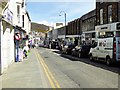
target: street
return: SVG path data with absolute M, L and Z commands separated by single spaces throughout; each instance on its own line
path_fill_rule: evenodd
M 55 50 L 43 48 L 37 48 L 37 49 L 39 52 L 40 58 L 41 56 L 43 60 L 46 64 L 53 76 L 56 84 L 57 84 L 61 87 L 59 88 L 118 88 L 118 66 L 111 66 L 113 67 L 106 66 L 106 64 L 99 62 L 91 62 L 87 59 L 80 59 L 80 61 L 76 60 L 72 60 L 76 57 L 74 57 L 71 59 L 70 60 L 70 56 L 65 55 L 61 55 L 58 50 Z
M 110 89 L 115 90 L 120 89 L 120 0 L 113 0 L 109 2 L 104 0 L 94 0 L 89 2 L 88 0 L 58 0 L 57 2 L 52 0 L 46 2 L 46 0 L 40 1 L 42 0 L 0 0 L 0 88 L 4 89 L 11 88 L 15 89 L 22 88 L 30 89 L 29 88 L 35 89 L 46 88 L 56 89 L 71 88 L 75 89 L 76 88 L 83 90 L 87 88 L 92 90 L 93 88 L 98 89 Z
M 23 59 L 25 60 L 23 62 L 13 63 L 4 74 L 2 77 L 2 86 L 3 90 L 5 88 L 114 88 L 118 88 L 118 80 L 119 82 L 118 75 L 118 66 L 111 66 L 113 67 L 108 66 L 104 63 L 98 62 L 92 62 L 87 59 L 88 58 L 83 58 L 79 59 L 75 57 L 73 57 L 69 55 L 61 54 L 59 50 L 54 49 L 50 49 L 37 47 L 38 48 L 31 49 L 31 50 L 27 59 Z

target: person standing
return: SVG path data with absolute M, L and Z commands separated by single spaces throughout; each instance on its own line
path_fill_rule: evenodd
M 23 61 L 23 51 L 21 47 L 19 47 L 19 61 Z

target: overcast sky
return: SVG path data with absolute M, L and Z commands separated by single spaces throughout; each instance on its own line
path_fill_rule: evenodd
M 80 17 L 86 13 L 88 13 L 90 11 L 95 9 L 95 1 L 93 0 L 66 0 L 66 1 L 64 0 L 64 2 L 61 0 L 60 1 L 58 0 L 57 1 L 56 3 L 54 0 L 43 0 L 45 1 L 41 0 L 27 0 L 27 9 L 30 15 L 30 17 L 33 22 L 36 22 L 41 24 L 45 24 L 50 26 L 54 24 L 52 23 L 63 22 L 64 22 L 64 13 L 59 13 L 62 11 L 64 11 L 67 15 L 67 22 L 69 22 Z M 62 14 L 61 15 L 61 16 L 58 15 Z

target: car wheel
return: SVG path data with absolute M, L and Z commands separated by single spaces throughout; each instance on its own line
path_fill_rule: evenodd
M 78 57 L 81 58 L 81 53 L 80 54 L 79 52 Z
M 94 60 L 92 54 L 90 54 L 89 58 L 92 62 Z
M 111 65 L 111 60 L 108 56 L 106 59 L 106 63 L 108 66 Z

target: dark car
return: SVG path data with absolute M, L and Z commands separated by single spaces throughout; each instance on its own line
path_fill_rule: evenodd
M 76 47 L 72 49 L 71 54 L 73 56 L 77 56 L 78 58 L 79 53 L 78 53 L 81 47 L 80 46 L 76 46 Z
M 50 48 L 53 49 L 59 49 L 59 45 L 57 41 L 52 41 L 50 44 Z
M 65 45 L 62 49 L 62 53 L 69 54 L 70 55 L 73 48 L 75 48 L 75 45 L 71 43 L 72 44 L 69 44 Z
M 93 45 L 81 45 L 80 47 L 76 48 L 76 46 L 73 50 L 72 48 L 72 54 L 73 56 L 84 57 L 88 57 L 90 55 L 88 55 L 90 50 L 92 46 Z

